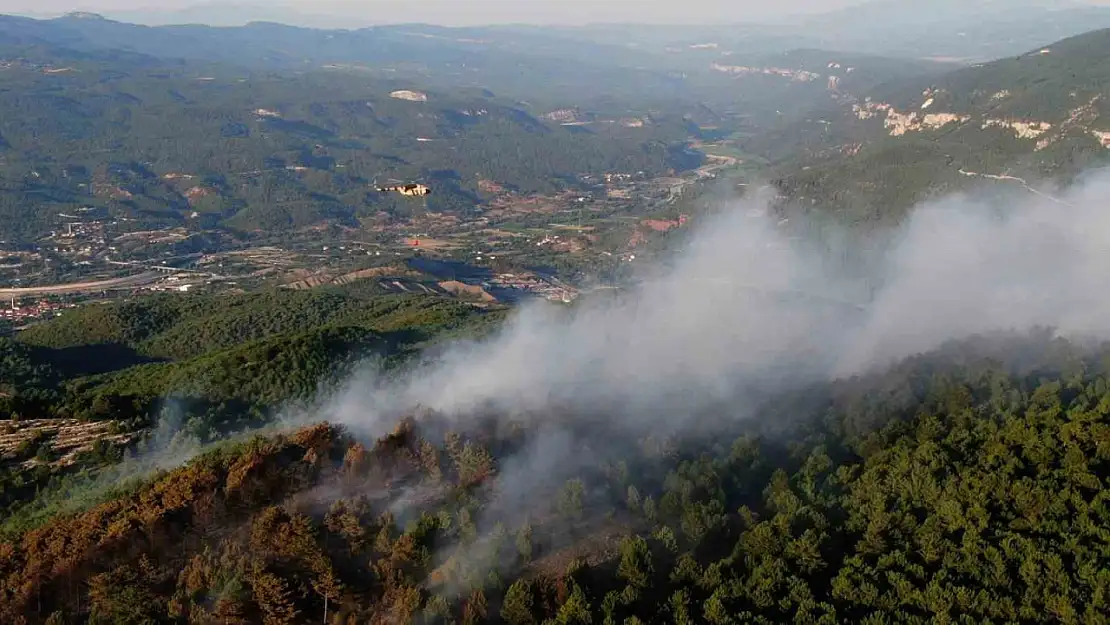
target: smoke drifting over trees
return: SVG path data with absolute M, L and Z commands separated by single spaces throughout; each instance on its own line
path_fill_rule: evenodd
M 864 374 L 968 336 L 1052 328 L 1070 338 L 1110 337 L 1110 301 L 1100 288 L 1099 277 L 1110 260 L 1110 218 L 1102 209 L 1102 199 L 1110 195 L 1110 175 L 1099 173 L 1071 192 L 1062 204 L 1034 196 L 1019 204 L 981 203 L 957 195 L 920 207 L 900 232 L 883 242 L 881 252 L 852 250 L 845 233 L 829 233 L 819 242 L 785 234 L 762 200 L 743 201 L 700 225 L 685 249 L 633 291 L 590 298 L 570 308 L 541 302 L 526 306 L 498 333 L 487 340 L 459 344 L 398 376 L 359 375 L 312 420 L 329 419 L 361 437 L 381 437 L 415 411 L 425 437 L 460 430 L 501 446 L 479 469 L 497 474 L 483 485 L 485 504 L 472 520 L 481 540 L 438 550 L 437 562 L 491 565 L 496 535 L 530 526 L 530 519 L 569 516 L 559 508 L 569 484 L 592 471 L 594 478 L 569 498 L 586 514 L 568 518 L 595 522 L 613 497 L 593 488 L 608 479 L 596 473 L 599 466 L 622 466 L 626 458 L 642 456 L 647 441 L 729 439 L 737 425 L 766 413 L 765 404 L 824 381 Z M 389 511 L 399 520 L 418 518 L 431 496 L 423 486 L 394 493 Z M 574 542 L 556 523 L 540 534 L 549 549 Z M 469 463 L 461 450 L 453 455 L 460 467 Z M 449 595 L 467 590 L 451 585 Z
M 1066 198 L 1068 204 L 975 205 L 956 197 L 922 208 L 870 267 L 847 261 L 854 251 L 786 237 L 747 204 L 705 225 L 670 265 L 635 290 L 571 307 L 529 305 L 495 337 L 457 346 L 398 376 L 364 374 L 307 419 L 342 422 L 220 447 L 84 513 L 56 518 L 0 548 L 0 620 L 26 614 L 30 623 L 87 616 L 89 621 L 300 622 L 327 616 L 331 622 L 693 622 L 860 622 L 964 617 L 977 622 L 1032 622 L 1049 613 L 1104 623 L 1110 576 L 1096 574 L 1110 553 L 1106 538 L 1107 415 L 1110 411 L 1110 347 L 1083 348 L 1026 329 L 1052 325 L 1068 337 L 1105 338 L 1097 279 L 1108 241 L 1099 207 L 1108 179 L 1100 174 Z M 952 339 L 998 331 L 1001 339 L 974 340 L 888 365 Z
M 1050 327 L 1068 336 L 1106 337 L 1110 329 L 1110 300 L 1100 286 L 1110 255 L 1110 217 L 1103 208 L 1110 190 L 1110 175 L 1098 172 L 1065 196 L 1066 205 L 1031 195 L 1025 202 L 998 206 L 957 196 L 919 207 L 902 231 L 863 267 L 841 261 L 857 251 L 786 236 L 757 200 L 742 203 L 700 225 L 690 244 L 665 271 L 618 297 L 594 297 L 569 310 L 543 303 L 525 307 L 499 334 L 487 341 L 459 345 L 399 378 L 357 377 L 326 411 L 338 421 L 376 435 L 417 406 L 457 419 L 483 413 L 527 420 L 529 415 L 607 415 L 608 425 L 638 433 L 682 430 L 682 420 L 725 402 L 742 413 L 745 391 L 765 393 L 791 385 L 856 374 L 941 345 L 945 341 L 980 333 Z
M 1024 330 L 1036 326 L 1053 328 L 1067 337 L 1110 338 L 1110 300 L 1105 289 L 1106 266 L 1110 258 L 1110 215 L 1105 208 L 1110 191 L 1110 173 L 1096 172 L 1064 196 L 1064 204 L 1033 196 L 1023 203 L 990 207 L 952 198 L 916 210 L 893 252 L 884 261 L 885 281 L 871 306 L 866 322 L 855 335 L 852 349 L 842 362 L 842 373 L 933 348 L 946 340 L 997 330 Z

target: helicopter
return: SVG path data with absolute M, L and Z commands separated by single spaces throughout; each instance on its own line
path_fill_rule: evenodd
M 431 187 L 420 183 L 403 183 L 383 186 L 379 185 L 375 182 L 374 187 L 378 192 L 383 193 L 395 192 L 407 197 L 424 197 L 432 193 Z

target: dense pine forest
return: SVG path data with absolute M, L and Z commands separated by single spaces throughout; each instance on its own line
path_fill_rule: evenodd
M 703 430 L 621 443 L 619 453 L 599 451 L 588 433 L 566 422 L 569 455 L 544 475 L 524 468 L 552 431 L 518 426 L 496 414 L 453 423 L 425 413 L 405 420 L 375 442 L 327 423 L 222 445 L 184 466 L 130 485 L 100 505 L 18 529 L 0 557 L 2 619 L 12 623 L 323 622 L 336 623 L 722 623 L 1106 622 L 1110 587 L 1110 503 L 1104 481 L 1110 466 L 1108 348 L 1073 345 L 1047 333 L 970 339 L 906 361 L 883 373 L 807 388 L 765 402 L 755 414 L 733 419 L 728 405 Z
M 268 409 L 295 398 L 307 399 L 316 395 L 323 380 L 340 379 L 349 366 L 371 357 L 384 359 L 387 365 L 401 363 L 437 341 L 484 333 L 503 317 L 503 307 L 478 307 L 452 298 L 381 294 L 358 286 L 311 291 L 278 290 L 238 295 L 153 296 L 109 304 L 94 304 L 21 332 L 16 339 L 0 337 L 0 410 L 30 416 L 152 419 L 169 394 L 198 410 L 231 402 L 257 410 Z

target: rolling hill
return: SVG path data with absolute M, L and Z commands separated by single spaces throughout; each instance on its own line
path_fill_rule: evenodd
M 1100 30 L 1039 47 L 1019 56 L 968 67 L 923 80 L 892 81 L 858 94 L 838 107 L 784 127 L 753 142 L 748 148 L 781 157 L 779 187 L 796 200 L 815 201 L 845 213 L 851 221 L 896 221 L 909 207 L 927 198 L 1008 176 L 1036 185 L 1041 183 L 1066 184 L 1082 171 L 1106 162 L 1110 149 L 1110 67 L 1103 61 L 1110 50 L 1110 30 Z M 1017 180 L 1002 180 L 993 182 L 1025 184 Z
M 589 101 L 598 92 L 670 99 L 680 98 L 687 87 L 681 76 L 695 68 L 659 48 L 638 45 L 622 37 L 595 37 L 575 31 L 519 26 L 452 28 L 423 24 L 386 25 L 352 30 L 303 28 L 270 22 L 252 22 L 242 26 L 217 28 L 197 24 L 148 27 L 86 14 L 71 14 L 57 19 L 40 20 L 0 15 L 0 41 L 61 47 L 91 54 L 122 51 L 158 58 L 227 64 L 271 71 L 299 71 L 326 66 L 351 67 L 362 73 L 409 76 L 431 88 L 482 87 L 515 99 L 560 106 Z
M 429 210 L 465 213 L 481 202 L 479 186 L 483 180 L 523 193 L 546 192 L 573 184 L 580 174 L 628 171 L 657 175 L 699 164 L 686 149 L 687 128 L 680 112 L 657 114 L 640 127 L 612 123 L 588 130 L 541 120 L 545 112 L 480 90 L 431 90 L 407 80 L 371 77 L 343 68 L 277 73 L 202 63 L 164 61 L 130 52 L 87 53 L 36 45 L 0 47 L 0 238 L 34 238 L 58 226 L 58 214 L 92 208 L 148 226 L 230 227 L 245 230 L 298 227 L 328 221 L 350 224 L 381 211 L 403 214 L 421 205 L 373 192 L 374 182 L 419 180 L 437 188 L 428 199 Z
M 99 432 L 107 437 L 101 459 L 110 459 L 141 437 L 160 435 L 150 429 L 154 423 L 165 423 L 180 438 L 208 442 L 246 428 L 269 424 L 283 412 L 340 384 L 369 359 L 387 373 L 444 340 L 480 336 L 504 318 L 503 308 L 477 307 L 449 297 L 375 294 L 356 286 L 304 292 L 283 290 L 223 297 L 193 296 L 143 298 L 129 302 L 85 307 L 11 338 L 0 336 L 0 438 L 0 509 L 29 512 L 37 505 L 30 496 L 37 488 L 65 481 L 92 466 L 75 456 L 44 456 L 41 463 L 26 464 L 57 430 Z M 92 450 L 96 435 L 79 445 L 69 445 L 73 453 Z
M 651 178 L 700 166 L 700 155 L 687 149 L 689 142 L 749 135 L 785 116 L 797 116 L 894 79 L 937 74 L 944 64 L 808 49 L 781 53 L 724 51 L 689 45 L 677 51 L 651 45 L 617 45 L 623 31 L 504 27 L 453 29 L 429 26 L 395 26 L 349 31 L 326 31 L 259 23 L 231 29 L 196 26 L 144 27 L 81 14 L 45 21 L 0 15 L 0 240 L 31 241 L 59 228 L 65 217 L 81 210 L 143 229 L 184 226 L 193 231 L 220 227 L 246 233 L 297 229 L 327 222 L 350 227 L 383 214 L 403 218 L 425 210 L 463 215 L 477 212 L 493 187 L 521 194 L 546 193 L 574 186 L 582 174 L 638 171 Z M 422 202 L 372 192 L 374 185 L 393 181 L 429 183 L 436 191 Z

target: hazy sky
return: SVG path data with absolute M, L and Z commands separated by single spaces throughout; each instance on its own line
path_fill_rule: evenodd
M 506 21 L 576 23 L 594 21 L 711 23 L 722 20 L 743 21 L 799 13 L 818 12 L 861 2 L 861 0 L 685 0 L 680 2 L 669 0 L 289 0 L 266 4 L 257 0 L 201 2 L 194 0 L 0 0 L 0 12 L 15 12 L 41 15 L 62 13 L 77 10 L 101 12 L 107 14 L 148 9 L 166 11 L 204 5 L 209 9 L 227 10 L 239 6 L 270 6 L 272 11 L 291 11 L 314 15 L 343 15 L 367 22 L 421 21 L 439 23 L 485 23 Z
M 98 12 L 124 20 L 156 23 L 182 21 L 225 23 L 265 19 L 316 26 L 357 27 L 378 23 L 421 22 L 451 25 L 516 22 L 573 24 L 595 22 L 706 24 L 765 20 L 806 13 L 816 13 L 860 3 L 866 0 L 383 0 L 165 0 L 0 0 L 0 13 L 19 13 L 37 16 L 52 16 L 76 10 Z M 1039 0 L 1043 2 L 1110 4 L 1110 0 Z M 919 2 L 904 0 L 908 8 L 925 6 Z

